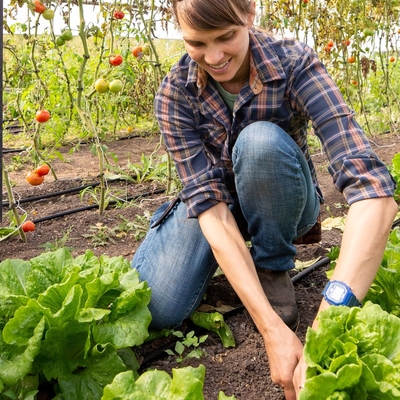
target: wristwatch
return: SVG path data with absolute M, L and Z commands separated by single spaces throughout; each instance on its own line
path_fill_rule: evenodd
M 324 298 L 329 304 L 338 306 L 342 305 L 351 307 L 355 306 L 362 307 L 361 303 L 356 297 L 353 293 L 350 287 L 343 282 L 335 280 L 331 281 L 328 281 L 325 287 L 322 292 Z

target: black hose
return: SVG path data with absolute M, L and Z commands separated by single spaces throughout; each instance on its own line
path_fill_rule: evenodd
M 18 200 L 19 204 L 31 202 L 49 198 L 54 197 L 60 196 L 66 194 L 77 192 L 89 187 L 95 187 L 101 184 L 99 182 L 95 182 L 89 184 L 74 188 L 72 188 L 61 191 L 45 194 L 38 196 L 34 196 L 23 199 Z M 1 204 L 4 208 L 9 206 L 9 202 L 5 202 Z
M 99 207 L 99 205 L 97 204 L 93 204 L 88 206 L 68 210 L 55 214 L 40 218 L 36 219 L 31 222 L 36 223 L 37 223 L 65 216 L 71 214 L 75 213 L 89 210 L 94 209 Z M 159 189 L 152 192 L 148 192 L 139 194 L 132 196 L 126 198 L 126 201 L 134 200 L 135 199 L 165 192 L 165 189 Z M 111 200 L 113 201 L 109 201 L 109 205 L 118 203 L 118 201 L 116 200 Z
M 317 261 L 309 267 L 305 269 L 291 278 L 292 283 L 295 284 L 305 277 L 306 276 L 315 270 L 329 263 L 330 261 L 329 257 L 325 257 Z

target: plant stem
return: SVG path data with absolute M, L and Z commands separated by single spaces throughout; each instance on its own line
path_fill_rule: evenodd
M 21 220 L 19 215 L 16 209 L 16 204 L 14 196 L 9 179 L 8 174 L 5 163 L 3 158 L 2 162 L 3 178 L 4 184 L 6 188 L 9 201 L 9 204 L 14 216 L 16 224 L 18 228 L 19 234 L 23 242 L 26 242 L 26 236 L 22 228 Z

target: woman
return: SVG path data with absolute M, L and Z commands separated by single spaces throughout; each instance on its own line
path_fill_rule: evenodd
M 306 366 L 302 358 L 302 344 L 293 331 L 298 321 L 298 313 L 293 287 L 287 273 L 292 268 L 296 250 L 293 242 L 311 229 L 316 223 L 322 198 L 308 150 L 306 137 L 309 121 L 323 144 L 335 186 L 342 192 L 350 205 L 339 259 L 332 279 L 342 286 L 329 287 L 321 304 L 320 311 L 332 303 L 353 305 L 347 297 L 343 300 L 338 297 L 342 290 L 361 301 L 367 292 L 379 266 L 397 206 L 393 199 L 394 184 L 385 166 L 372 151 L 365 136 L 332 80 L 311 48 L 294 40 L 279 40 L 253 26 L 255 12 L 253 0 L 172 0 L 173 8 L 187 52 L 164 79 L 156 96 L 155 109 L 162 134 L 184 186 L 178 200 L 163 205 L 153 216 L 152 226 L 131 263 L 152 288 L 151 310 L 154 328 L 177 326 L 197 308 L 218 264 L 247 309 L 264 340 L 274 382 L 284 388 L 286 399 L 295 399 L 304 382 Z M 251 240 L 250 252 L 245 240 Z

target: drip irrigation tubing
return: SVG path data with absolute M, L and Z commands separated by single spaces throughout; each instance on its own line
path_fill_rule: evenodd
M 100 206 L 97 204 L 94 204 L 87 206 L 68 210 L 58 213 L 47 216 L 33 220 L 32 221 L 34 224 L 49 220 L 62 217 L 68 215 L 89 210 L 98 208 Z M 157 194 L 165 192 L 165 189 L 159 189 L 152 192 L 147 192 L 128 197 L 124 200 L 128 201 Z M 118 203 L 118 200 L 110 200 L 109 205 Z
M 84 185 L 74 188 L 72 188 L 61 191 L 50 193 L 45 194 L 38 196 L 34 196 L 18 200 L 19 205 L 20 204 L 37 201 L 53 197 L 62 196 L 62 195 L 77 192 L 89 187 L 95 187 L 101 184 L 98 182 L 94 182 L 89 184 Z M 2 203 L 3 208 L 4 207 L 9 207 L 9 201 Z
M 10 153 L 18 153 L 29 150 L 30 148 L 28 147 L 26 148 L 15 149 L 11 148 L 2 148 L 3 154 Z M 133 134 L 135 135 L 130 135 L 119 137 L 115 140 L 118 141 L 120 141 L 132 139 L 142 137 L 146 137 L 143 135 Z M 81 141 L 77 143 L 75 143 L 71 142 L 67 144 L 72 145 L 76 144 L 83 145 L 89 144 L 92 142 L 88 141 Z

